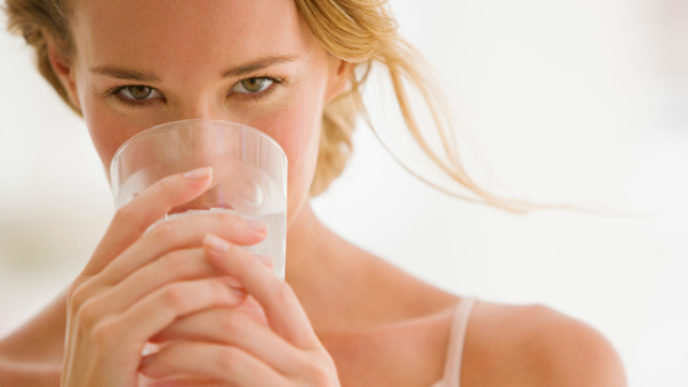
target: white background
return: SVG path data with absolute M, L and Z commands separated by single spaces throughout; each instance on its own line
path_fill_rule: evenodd
M 418 182 L 391 159 L 367 127 L 361 125 L 354 136 L 355 153 L 343 176 L 314 204 L 319 215 L 336 231 L 406 270 L 449 291 L 501 302 L 543 303 L 589 323 L 611 340 L 623 359 L 632 386 L 688 386 L 688 376 L 678 371 L 688 362 L 688 287 L 684 278 L 688 275 L 688 204 L 688 46 L 688 8 L 678 0 L 577 0 L 509 0 L 396 2 L 391 3 L 405 35 L 424 52 L 439 74 L 437 86 L 447 89 L 453 110 L 462 125 L 459 139 L 472 138 L 468 166 L 479 172 L 488 167 L 515 194 L 538 201 L 565 202 L 643 215 L 596 216 L 570 212 L 542 212 L 520 217 L 453 199 Z M 21 40 L 2 31 L 0 41 L 0 336 L 10 331 L 63 289 L 86 261 L 114 212 L 105 177 L 84 125 L 63 104 L 33 68 L 30 55 Z M 377 128 L 392 134 L 404 130 L 397 120 L 372 111 Z

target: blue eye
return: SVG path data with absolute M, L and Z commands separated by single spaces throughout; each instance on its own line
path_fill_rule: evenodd
M 260 93 L 266 90 L 277 81 L 273 79 L 268 77 L 253 77 L 251 78 L 247 78 L 240 81 L 232 87 L 232 91 L 235 92 L 247 94 L 255 94 Z

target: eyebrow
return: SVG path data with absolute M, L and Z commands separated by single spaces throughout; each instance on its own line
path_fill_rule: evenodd
M 106 66 L 98 66 L 90 68 L 91 72 L 104 75 L 115 78 L 129 80 L 148 82 L 160 82 L 160 78 L 151 72 L 105 65 Z M 271 66 L 277 64 L 295 61 L 298 57 L 294 56 L 272 56 L 262 58 L 248 63 L 237 66 L 222 73 L 222 78 L 231 77 L 236 77 L 257 71 Z
M 294 61 L 298 58 L 295 56 L 274 56 L 270 57 L 265 57 L 246 64 L 241 65 L 225 71 L 222 75 L 223 78 L 228 77 L 236 77 L 257 71 L 271 66 L 277 64 L 285 63 Z
M 149 82 L 160 82 L 160 79 L 154 74 L 149 72 L 131 69 L 120 68 L 106 65 L 107 66 L 99 66 L 90 68 L 91 72 L 100 74 L 115 78 L 122 79 L 138 81 Z

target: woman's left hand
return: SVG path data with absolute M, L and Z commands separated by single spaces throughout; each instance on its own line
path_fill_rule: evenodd
M 340 386 L 337 370 L 334 361 L 316 335 L 305 312 L 290 285 L 275 275 L 272 270 L 247 251 L 213 235 L 208 234 L 205 239 L 203 245 L 208 260 L 221 271 L 240 282 L 248 294 L 247 303 L 255 298 L 254 306 L 263 310 L 258 313 L 242 313 L 242 307 L 232 308 L 216 307 L 190 315 L 178 320 L 154 338 L 155 342 L 163 343 L 159 352 L 144 358 L 139 372 L 161 384 L 172 381 L 192 380 L 241 386 L 312 386 L 325 387 Z M 265 320 L 255 316 L 264 314 Z

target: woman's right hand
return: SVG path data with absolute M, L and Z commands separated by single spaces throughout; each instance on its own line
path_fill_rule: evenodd
M 145 234 L 148 228 L 172 209 L 201 195 L 211 183 L 212 171 L 209 167 L 182 174 L 170 176 L 154 184 L 117 211 L 108 229 L 85 268 L 71 285 L 67 302 L 67 323 L 61 386 L 136 386 L 143 348 L 150 339 L 180 317 L 212 307 L 235 307 L 244 301 L 245 293 L 227 285 L 239 285 L 234 280 L 221 273 L 205 259 L 202 243 L 205 234 L 212 233 L 240 245 L 250 245 L 260 242 L 266 235 L 266 226 L 245 221 L 240 217 L 225 213 L 218 213 L 179 218 L 158 224 Z

